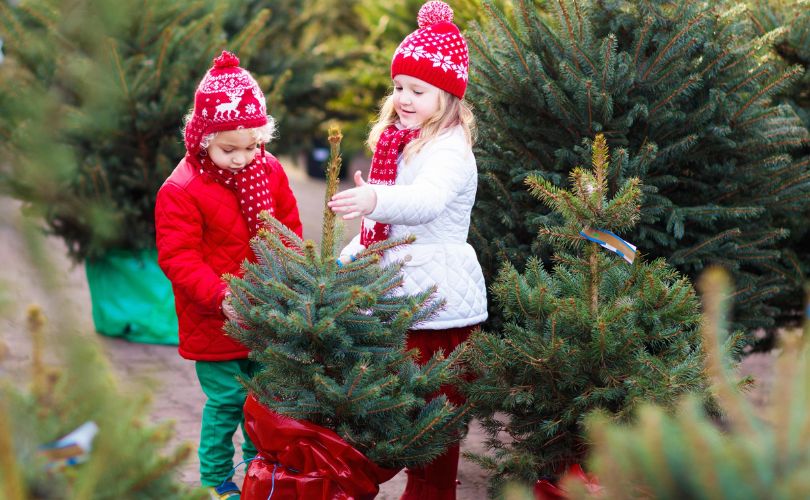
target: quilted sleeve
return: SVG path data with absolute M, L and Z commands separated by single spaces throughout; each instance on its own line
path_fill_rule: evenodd
M 367 217 L 381 223 L 403 225 L 419 225 L 431 222 L 444 211 L 447 206 L 459 193 L 476 173 L 469 162 L 465 162 L 461 152 L 453 148 L 444 148 L 431 152 L 411 185 L 373 185 L 377 195 L 377 204 L 374 211 Z
M 159 265 L 174 287 L 181 290 L 195 302 L 213 311 L 219 311 L 225 293 L 226 285 L 208 264 L 203 261 L 201 250 L 203 225 L 202 215 L 190 194 L 175 184 L 165 184 L 158 192 L 155 211 L 156 223 L 156 240 Z
M 269 164 L 271 168 L 271 177 L 273 180 L 273 190 L 272 194 L 275 208 L 275 217 L 300 237 L 302 237 L 302 226 L 295 196 L 289 186 L 289 180 L 281 164 L 274 157 L 269 156 Z
M 364 245 L 360 244 L 360 236 L 358 233 L 341 251 L 339 257 L 344 257 L 348 258 L 359 253 L 366 248 Z

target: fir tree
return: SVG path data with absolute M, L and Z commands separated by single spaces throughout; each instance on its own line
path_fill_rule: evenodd
M 788 233 L 776 214 L 803 212 L 810 201 L 809 167 L 795 164 L 789 154 L 807 140 L 807 133 L 790 107 L 771 103 L 771 98 L 801 75 L 801 68 L 791 67 L 784 71 L 761 57 L 770 40 L 757 37 L 748 19 L 704 2 L 558 0 L 547 14 L 522 1 L 509 16 L 485 2 L 489 20 L 468 33 L 472 59 L 470 100 L 476 104 L 481 134 L 476 153 L 481 179 L 471 235 L 488 277 L 492 277 L 503 258 L 521 267 L 529 256 L 544 250 L 536 237 L 538 226 L 560 224 L 559 217 L 536 204 L 520 186 L 529 175 L 541 176 L 559 187 L 573 167 L 588 156 L 589 138 L 600 132 L 627 162 L 611 166 L 608 175 L 611 191 L 633 175 L 643 180 L 644 198 L 637 227 L 626 236 L 654 257 L 663 257 L 691 278 L 711 262 L 732 269 L 737 290 L 737 325 L 751 327 L 771 324 L 776 311 L 766 299 L 789 289 L 777 242 Z
M 709 270 L 699 280 L 706 316 L 702 334 L 709 358 L 707 371 L 713 378 L 713 389 L 727 414 L 722 427 L 703 411 L 699 401 L 689 397 L 681 403 L 676 414 L 655 406 L 647 406 L 640 411 L 638 421 L 631 425 L 619 425 L 602 415 L 593 415 L 589 421 L 589 435 L 593 443 L 593 453 L 590 462 L 603 487 L 598 498 L 621 499 L 632 497 L 667 499 L 793 499 L 810 497 L 810 385 L 810 343 L 810 323 L 806 323 L 804 336 L 783 336 L 784 349 L 775 366 L 773 398 L 767 409 L 756 409 L 735 390 L 731 374 L 722 361 L 720 342 L 726 334 L 726 318 L 730 285 L 727 274 L 719 270 Z M 593 498 L 573 483 L 565 483 L 571 498 Z
M 751 1 L 747 12 L 758 34 L 762 36 L 771 35 L 771 56 L 776 64 L 786 68 L 797 66 L 803 69 L 802 77 L 774 97 L 776 101 L 791 106 L 801 119 L 805 127 L 810 129 L 810 4 L 805 0 L 782 0 L 765 2 L 760 0 Z M 794 293 L 784 296 L 778 305 L 786 319 L 796 322 L 801 318 L 802 303 L 799 291 L 810 275 L 810 233 L 806 222 L 810 216 L 810 208 L 806 208 L 803 214 L 798 214 L 793 211 L 785 212 L 776 215 L 781 225 L 790 228 L 790 234 L 784 245 L 783 255 L 784 267 L 790 271 L 789 276 Z M 792 153 L 797 170 L 810 168 L 810 140 L 800 149 Z
M 668 407 L 683 393 L 704 390 L 703 357 L 698 329 L 699 307 L 692 285 L 661 258 L 648 263 L 638 256 L 631 264 L 582 237 L 580 231 L 594 229 L 609 230 L 619 235 L 628 233 L 639 220 L 642 185 L 635 177 L 615 186 L 616 194 L 611 197 L 608 150 L 604 136 L 598 134 L 593 144 L 592 171 L 577 167 L 570 175 L 571 191 L 559 188 L 536 173 L 527 179 L 531 194 L 548 205 L 564 224 L 541 226 L 540 235 L 554 247 L 556 263 L 550 272 L 537 257 L 530 257 L 522 274 L 510 263 L 505 263 L 491 288 L 505 321 L 502 334 L 483 333 L 472 335 L 465 358 L 478 377 L 466 392 L 489 437 L 487 443 L 494 456 L 469 456 L 493 473 L 492 490 L 497 491 L 506 479 L 532 484 L 542 477 L 555 477 L 571 464 L 582 462 L 588 449 L 582 422 L 585 415 L 595 409 L 603 409 L 612 419 L 627 420 L 641 403 L 652 401 Z M 621 150 L 612 161 L 620 166 L 630 161 Z
M 434 313 L 441 303 L 432 299 L 433 289 L 412 297 L 396 292 L 401 283 L 400 264 L 380 267 L 378 254 L 408 241 L 387 241 L 372 246 L 353 262 L 339 267 L 336 259 L 342 242 L 334 214 L 325 206 L 323 234 L 319 251 L 311 240 L 303 241 L 273 218 L 265 215 L 268 226 L 251 244 L 259 261 L 243 264 L 243 278 L 229 277 L 235 307 L 243 321 L 227 323 L 226 331 L 250 349 L 250 358 L 262 363 L 262 370 L 245 384 L 258 400 L 275 412 L 331 429 L 377 464 L 389 468 L 425 464 L 443 452 L 447 445 L 458 438 L 467 409 L 454 407 L 443 395 L 426 402 L 439 386 L 455 380 L 461 347 L 452 353 L 437 353 L 423 366 L 416 365 L 413 351 L 405 351 L 405 332 Z M 327 201 L 336 192 L 339 167 L 338 150 L 340 135 L 331 132 L 332 159 L 328 171 Z

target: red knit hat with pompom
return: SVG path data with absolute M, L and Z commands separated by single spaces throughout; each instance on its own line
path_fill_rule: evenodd
M 419 28 L 404 39 L 394 54 L 391 67 L 391 77 L 402 74 L 418 78 L 450 93 L 461 99 L 465 93 L 468 77 L 468 50 L 467 45 L 457 26 L 453 22 L 453 10 L 443 1 L 429 1 L 420 8 L 417 18 Z
M 268 123 L 265 97 L 258 84 L 249 72 L 239 66 L 239 59 L 232 53 L 224 50 L 221 55 L 213 60 L 213 64 L 199 84 L 195 96 L 193 115 L 185 128 L 185 143 L 187 152 L 192 155 L 198 155 L 202 138 L 211 133 L 242 128 L 249 129 L 263 126 Z

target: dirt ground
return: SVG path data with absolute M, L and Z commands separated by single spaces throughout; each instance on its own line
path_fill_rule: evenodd
M 4 291 L 7 305 L 0 317 L 0 338 L 9 351 L 0 364 L 0 378 L 25 381 L 30 365 L 30 342 L 25 334 L 24 324 L 25 310 L 29 304 L 42 305 L 50 318 L 60 318 L 58 311 L 48 309 L 53 293 L 62 293 L 88 338 L 100 342 L 118 376 L 123 391 L 136 390 L 146 380 L 155 381 L 151 416 L 154 422 L 173 421 L 175 430 L 172 443 L 197 442 L 200 418 L 204 397 L 195 376 L 193 362 L 180 358 L 175 347 L 132 343 L 118 339 L 93 334 L 89 292 L 83 266 L 70 264 L 61 240 L 50 238 L 45 250 L 53 259 L 52 282 L 42 283 L 28 265 L 29 248 L 20 232 L 19 203 L 0 197 L 0 291 Z M 315 239 L 319 236 L 325 187 L 323 181 L 309 178 L 300 168 L 288 168 L 288 175 L 301 209 L 305 237 Z M 760 407 L 767 405 L 773 354 L 756 354 L 746 358 L 741 369 L 743 373 L 755 375 L 759 383 L 750 394 L 750 398 Z M 458 499 L 476 500 L 485 498 L 487 477 L 479 467 L 462 459 L 460 465 Z M 397 499 L 404 486 L 406 475 L 402 472 L 382 485 L 378 499 Z M 483 435 L 475 421 L 462 445 L 462 451 L 484 452 Z M 193 456 L 180 471 L 180 479 L 188 484 L 197 485 L 197 458 Z M 355 222 L 347 227 L 347 235 L 354 235 L 358 226 Z M 243 476 L 244 465 L 235 476 L 239 482 Z

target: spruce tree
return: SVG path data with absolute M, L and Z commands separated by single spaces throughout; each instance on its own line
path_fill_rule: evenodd
M 523 273 L 507 262 L 491 286 L 496 304 L 504 318 L 503 332 L 473 334 L 465 358 L 478 378 L 466 388 L 468 397 L 488 436 L 487 445 L 495 454 L 469 457 L 493 473 L 491 488 L 496 493 L 506 479 L 531 484 L 544 477 L 557 477 L 570 465 L 584 461 L 588 443 L 583 426 L 584 416 L 594 409 L 603 409 L 611 419 L 626 421 L 642 402 L 656 402 L 669 408 L 679 396 L 693 390 L 701 394 L 706 385 L 698 326 L 700 320 L 698 300 L 689 281 L 660 258 L 648 262 L 640 255 L 631 264 L 598 245 L 585 240 L 581 234 L 596 229 L 627 235 L 639 220 L 642 185 L 636 177 L 612 186 L 606 140 L 599 134 L 593 142 L 592 169 L 574 168 L 570 176 L 571 190 L 560 189 L 537 173 L 526 178 L 532 196 L 543 201 L 563 223 L 541 225 L 540 235 L 555 250 L 555 264 L 549 271 L 537 256 L 529 257 Z M 611 164 L 621 169 L 631 161 L 627 152 L 617 151 Z
M 810 7 L 805 0 L 790 0 L 768 1 L 756 0 L 751 2 L 747 12 L 758 34 L 764 36 L 773 33 L 769 56 L 779 65 L 786 68 L 797 66 L 803 69 L 802 77 L 773 97 L 776 102 L 790 105 L 802 120 L 805 127 L 810 129 Z M 790 271 L 789 277 L 792 289 L 798 292 L 810 276 L 810 234 L 806 222 L 810 216 L 810 208 L 806 208 L 801 215 L 792 211 L 777 214 L 780 224 L 790 228 L 790 235 L 784 243 L 783 257 L 785 268 Z M 800 293 L 791 293 L 782 298 L 779 304 L 784 319 L 796 322 L 801 318 L 802 305 Z M 806 141 L 802 148 L 793 152 L 794 162 L 797 169 L 807 169 L 810 165 L 810 141 Z
M 708 355 L 707 371 L 713 378 L 713 389 L 726 413 L 722 427 L 703 410 L 699 401 L 689 397 L 680 403 L 675 414 L 652 404 L 640 410 L 638 421 L 631 425 L 616 424 L 604 415 L 594 415 L 588 420 L 589 435 L 593 445 L 593 454 L 589 460 L 603 487 L 598 498 L 621 499 L 632 497 L 667 499 L 794 499 L 810 497 L 810 370 L 810 324 L 806 323 L 804 335 L 783 336 L 783 352 L 775 366 L 772 397 L 767 408 L 756 408 L 734 389 L 733 377 L 722 359 L 720 344 L 726 333 L 730 285 L 727 274 L 717 269 L 705 272 L 698 284 L 702 292 L 706 318 L 702 332 Z M 563 485 L 573 498 L 589 499 L 594 497 L 584 492 L 574 481 Z
M 229 277 L 234 306 L 243 320 L 226 324 L 225 331 L 250 349 L 250 358 L 262 364 L 260 372 L 244 384 L 258 400 L 274 412 L 329 428 L 379 466 L 391 468 L 424 464 L 441 454 L 449 443 L 458 439 L 468 409 L 454 407 L 443 394 L 426 403 L 441 385 L 455 381 L 462 347 L 451 353 L 437 353 L 423 367 L 415 363 L 415 352 L 405 350 L 405 332 L 435 312 L 443 304 L 433 299 L 433 288 L 414 296 L 399 294 L 401 263 L 380 267 L 379 262 L 381 252 L 405 244 L 409 241 L 385 241 L 372 246 L 350 263 L 339 266 L 336 259 L 341 246 L 340 226 L 331 210 L 325 206 L 323 233 L 319 250 L 311 240 L 303 241 L 268 214 L 263 214 L 268 226 L 251 242 L 258 262 L 243 264 L 244 277 Z M 339 132 L 331 131 L 329 140 L 332 148 L 326 201 L 337 191 Z
M 539 226 L 561 224 L 559 217 L 536 203 L 520 186 L 529 175 L 541 176 L 559 187 L 577 163 L 586 159 L 591 137 L 598 132 L 629 161 L 609 170 L 609 185 L 612 190 L 634 175 L 643 181 L 644 197 L 637 227 L 626 236 L 652 257 L 663 257 L 691 278 L 712 262 L 732 269 L 737 292 L 735 322 L 746 327 L 770 325 L 777 311 L 766 300 L 789 289 L 778 243 L 787 233 L 777 214 L 803 212 L 810 201 L 810 168 L 794 163 L 789 154 L 807 140 L 807 133 L 790 107 L 772 103 L 771 98 L 801 75 L 801 67 L 782 70 L 762 56 L 770 40 L 757 37 L 749 20 L 720 6 L 694 1 L 557 0 L 548 14 L 521 0 L 511 14 L 503 14 L 489 2 L 483 3 L 490 19 L 468 31 L 472 65 L 470 99 L 477 107 L 480 135 L 476 151 L 481 181 L 470 234 L 488 278 L 493 277 L 503 258 L 521 267 L 529 255 L 548 254 L 536 236 Z

